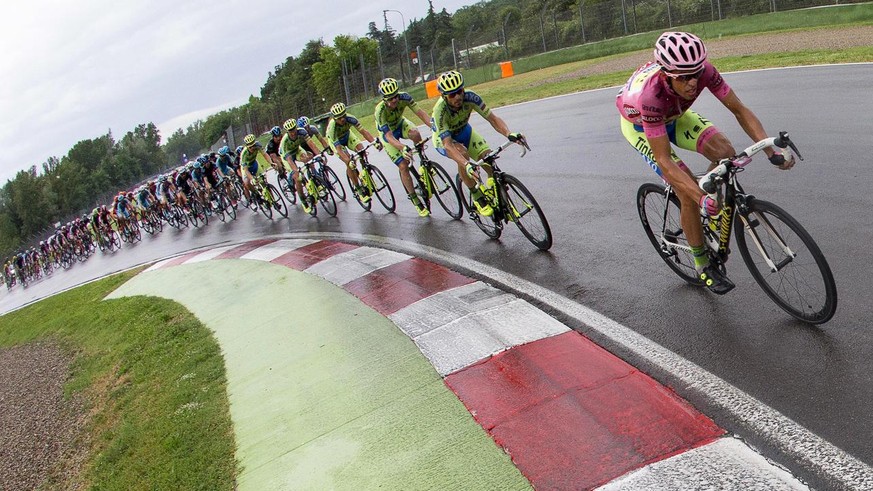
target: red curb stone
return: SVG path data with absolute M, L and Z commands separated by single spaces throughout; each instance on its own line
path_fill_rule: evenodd
M 518 467 L 537 489 L 590 489 L 652 462 L 709 442 L 724 434 L 724 430 L 665 387 L 575 332 L 563 334 L 514 348 L 446 377 L 445 381 L 498 444 L 507 451 Z
M 473 282 L 474 280 L 444 267 L 419 258 L 413 258 L 380 269 L 346 284 L 344 288 L 383 315 L 389 315 L 415 302 L 437 293 Z
M 302 247 L 298 248 L 280 256 L 270 262 L 302 271 L 313 265 L 318 263 L 338 254 L 350 251 L 358 248 L 359 246 L 345 243 L 328 241 L 321 241 Z

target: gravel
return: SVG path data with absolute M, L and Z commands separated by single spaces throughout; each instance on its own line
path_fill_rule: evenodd
M 39 342 L 0 350 L 0 490 L 32 490 L 54 477 L 69 473 L 69 465 L 65 465 L 72 454 L 79 454 L 72 446 L 83 426 L 84 421 L 82 404 L 74 398 L 69 400 L 64 398 L 63 387 L 69 376 L 71 356 L 65 353 L 55 344 L 47 342 Z

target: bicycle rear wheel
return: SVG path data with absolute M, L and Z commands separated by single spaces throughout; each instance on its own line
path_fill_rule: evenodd
M 668 202 L 664 184 L 646 183 L 639 188 L 637 195 L 637 206 L 642 225 L 649 239 L 661 258 L 677 275 L 690 284 L 698 286 L 704 285 L 698 276 L 690 250 L 683 230 L 680 223 L 680 202 L 677 196 L 671 192 Z
M 447 214 L 454 219 L 460 219 L 463 213 L 463 209 L 459 189 L 455 184 L 455 182 L 441 165 L 433 161 L 429 161 L 428 166 L 432 169 L 431 180 L 433 195 Z
M 524 185 L 514 176 L 507 174 L 502 174 L 503 185 L 500 189 L 509 220 L 515 223 L 519 229 L 528 240 L 539 249 L 544 251 L 549 249 L 552 245 L 553 241 L 552 235 L 548 221 L 534 197 Z
M 373 185 L 374 193 L 385 209 L 389 212 L 394 212 L 396 208 L 395 199 L 391 188 L 384 175 L 377 167 L 370 165 L 368 168 Z
M 773 301 L 788 313 L 799 320 L 813 324 L 824 324 L 833 317 L 837 306 L 837 292 L 835 282 L 827 261 L 819 248 L 807 231 L 792 217 L 778 206 L 766 201 L 752 199 L 747 204 L 748 212 L 735 222 L 736 243 L 746 264 L 755 280 Z
M 352 194 L 361 207 L 366 211 L 370 211 L 372 204 L 372 195 L 369 200 L 365 201 L 363 199 L 355 190 L 353 183 L 347 175 L 347 181 L 350 187 Z M 362 178 L 359 172 L 359 180 L 363 179 Z
M 456 185 L 458 189 L 463 189 L 463 196 L 462 203 L 468 213 L 469 217 L 479 229 L 489 237 L 493 239 L 497 239 L 501 236 L 503 228 L 502 222 L 494 218 L 494 216 L 488 217 L 481 216 L 476 209 L 471 196 L 469 188 L 464 184 L 459 175 L 456 175 Z
M 331 216 L 337 216 L 337 207 L 333 193 L 330 191 L 329 186 L 320 176 L 313 176 L 313 182 L 317 191 L 317 198 L 324 210 Z

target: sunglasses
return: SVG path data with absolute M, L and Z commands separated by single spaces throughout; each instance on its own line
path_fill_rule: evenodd
M 695 72 L 683 74 L 675 74 L 665 71 L 665 74 L 669 77 L 675 80 L 682 82 L 687 82 L 691 80 L 695 80 L 699 79 L 702 75 L 705 69 L 701 69 Z
M 384 100 L 389 102 L 392 101 L 399 99 L 399 95 L 395 94 L 395 95 L 385 98 L 384 99 Z
M 454 97 L 460 94 L 464 94 L 464 90 L 463 88 L 455 91 L 446 93 L 445 95 L 450 98 Z

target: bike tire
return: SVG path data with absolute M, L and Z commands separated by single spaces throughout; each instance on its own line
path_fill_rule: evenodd
M 273 184 L 267 184 L 266 191 L 269 195 L 272 201 L 272 205 L 280 215 L 284 218 L 288 218 L 288 208 L 285 202 L 283 197 L 278 190 Z
M 510 221 L 514 222 L 526 238 L 537 248 L 544 251 L 550 249 L 553 243 L 553 238 L 550 226 L 545 215 L 535 198 L 519 179 L 511 175 L 503 173 L 502 178 L 503 184 L 498 190 L 501 194 L 501 199 L 505 208 Z
M 454 181 L 446 170 L 439 164 L 429 160 L 429 166 L 435 171 L 431 175 L 431 182 L 433 189 L 433 195 L 446 213 L 452 218 L 457 220 L 461 219 L 463 213 L 463 209 L 460 192 Z
M 326 165 L 323 165 L 325 179 L 331 192 L 341 201 L 346 201 L 346 192 L 341 181 L 333 170 Z
M 313 178 L 316 189 L 324 189 L 323 196 L 318 195 L 318 200 L 325 211 L 331 216 L 335 217 L 337 214 L 337 208 L 334 195 L 330 190 L 328 185 L 321 176 L 313 176 Z
M 370 196 L 370 199 L 365 202 L 354 190 L 355 188 L 351 180 L 347 174 L 347 181 L 349 185 L 353 195 L 360 206 L 366 211 L 370 211 L 372 204 L 372 196 Z M 358 179 L 361 179 L 360 174 Z
M 464 184 L 459 175 L 456 175 L 456 185 L 458 189 L 463 189 L 462 196 L 462 202 L 464 207 L 467 211 L 470 219 L 478 228 L 490 238 L 497 239 L 501 236 L 503 228 L 502 223 L 493 216 L 489 217 L 484 217 L 479 214 L 473 203 L 472 196 L 468 187 Z
M 746 204 L 748 211 L 739 216 L 735 223 L 736 245 L 754 279 L 764 291 L 777 305 L 796 319 L 812 324 L 821 324 L 830 320 L 837 310 L 837 290 L 829 264 L 818 246 L 801 224 L 783 209 L 772 203 L 752 198 Z M 761 248 L 779 268 L 774 272 L 767 263 Z M 783 243 L 793 254 L 793 258 L 789 256 L 782 247 Z
M 297 197 L 296 192 L 295 185 L 291 180 L 291 174 L 288 174 L 288 178 L 284 179 L 279 178 L 278 180 L 280 189 L 282 193 L 291 205 L 295 205 L 297 201 Z
M 373 185 L 374 193 L 385 209 L 389 212 L 394 212 L 396 208 L 396 203 L 394 195 L 390 185 L 381 171 L 377 167 L 370 165 L 368 168 Z
M 231 199 L 224 193 L 219 194 L 219 202 L 223 210 L 224 214 L 231 220 L 235 220 L 237 217 L 236 209 L 232 204 Z
M 687 250 L 668 245 L 662 238 L 662 231 L 666 231 L 672 242 L 684 246 L 688 245 L 680 223 L 680 202 L 677 196 L 671 193 L 669 197 L 669 208 L 667 200 L 666 189 L 663 184 L 653 183 L 646 183 L 639 187 L 637 195 L 637 205 L 639 216 L 646 234 L 655 249 L 663 261 L 669 266 L 671 270 L 688 283 L 697 286 L 702 286 L 703 282 L 699 278 L 691 252 Z

